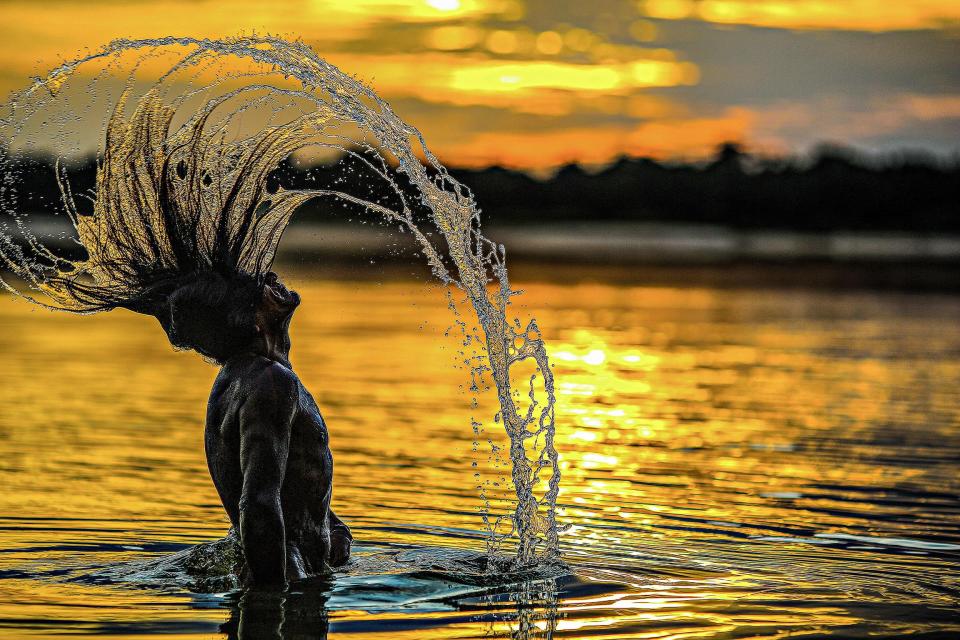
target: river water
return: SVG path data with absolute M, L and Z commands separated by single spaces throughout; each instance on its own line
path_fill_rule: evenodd
M 202 448 L 202 424 L 207 393 L 216 371 L 191 353 L 173 353 L 155 320 L 123 311 L 86 317 L 49 313 L 4 294 L 0 309 L 0 637 L 81 636 L 199 638 L 668 638 L 895 637 L 950 637 L 960 629 L 960 298 L 940 295 L 641 286 L 622 282 L 553 282 L 544 277 L 516 283 L 550 346 L 558 393 L 557 440 L 564 479 L 560 496 L 561 547 L 568 569 L 559 577 L 484 584 L 427 569 L 419 558 L 442 557 L 442 549 L 484 549 L 475 468 L 495 481 L 505 472 L 489 454 L 488 437 L 501 445 L 498 425 L 486 425 L 475 453 L 470 417 L 492 415 L 494 399 L 482 397 L 474 410 L 456 336 L 443 291 L 412 279 L 354 279 L 280 270 L 305 300 L 292 325 L 293 364 L 328 420 L 336 467 L 333 507 L 354 528 L 356 556 L 367 568 L 293 587 L 286 595 L 195 594 L 183 586 L 116 583 L 98 577 L 100 569 L 125 561 L 162 556 L 223 535 L 228 524 L 207 473 Z M 501 507 L 495 485 L 488 485 L 494 516 Z

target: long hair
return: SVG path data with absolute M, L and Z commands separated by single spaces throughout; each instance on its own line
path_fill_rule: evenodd
M 0 223 L 0 262 L 21 282 L 14 286 L 0 276 L 0 285 L 44 307 L 78 313 L 94 313 L 121 307 L 158 317 L 174 345 L 186 342 L 169 331 L 176 323 L 170 303 L 176 290 L 204 281 L 194 292 L 224 288 L 223 305 L 243 305 L 227 314 L 233 320 L 248 316 L 248 300 L 255 299 L 273 262 L 278 244 L 293 212 L 312 197 L 331 198 L 398 224 L 415 237 L 435 274 L 447 283 L 454 281 L 430 234 L 422 231 L 414 214 L 420 204 L 430 208 L 437 227 L 463 261 L 481 260 L 481 237 L 472 222 L 479 220 L 469 193 L 446 173 L 426 147 L 419 132 L 400 121 L 372 90 L 320 59 L 307 46 L 268 36 L 220 40 L 180 38 L 113 42 L 99 52 L 60 67 L 22 93 L 26 122 L 49 95 L 56 96 L 83 63 L 130 51 L 148 50 L 136 58 L 125 89 L 110 112 L 97 168 L 92 215 L 78 208 L 65 172 L 56 169 L 63 203 L 86 257 L 74 260 L 43 245 L 14 212 L 21 238 L 14 240 Z M 343 152 L 368 170 L 372 180 L 382 179 L 392 204 L 342 191 L 335 186 L 267 189 L 268 175 L 296 151 Z M 135 69 L 159 48 L 194 46 L 142 95 L 137 93 Z M 238 89 L 227 74 L 206 84 L 198 78 L 213 69 L 210 65 L 228 53 L 253 62 L 253 71 L 243 77 Z M 251 133 L 240 121 L 248 112 L 256 122 L 266 107 L 273 107 L 263 125 Z M 391 178 L 393 161 L 410 181 L 409 194 Z M 436 175 L 430 175 L 412 146 L 416 142 Z M 19 116 L 10 120 L 16 132 L 21 121 Z
M 171 127 L 177 109 L 165 103 L 155 88 L 139 99 L 130 118 L 125 117 L 129 90 L 118 102 L 108 122 L 104 150 L 97 167 L 96 190 L 92 216 L 79 212 L 65 174 L 58 168 L 57 175 L 64 206 L 87 256 L 73 261 L 57 255 L 32 238 L 26 247 L 5 244 L 0 253 L 7 267 L 44 297 L 21 293 L 34 302 L 50 308 L 90 314 L 120 307 L 157 317 L 174 346 L 193 349 L 219 362 L 229 348 L 222 338 L 249 339 L 253 311 L 282 234 L 294 210 L 315 194 L 306 191 L 266 190 L 269 172 L 301 145 L 297 121 L 265 127 L 251 137 L 231 142 L 219 127 L 210 124 L 212 114 L 238 91 L 208 101 L 180 127 Z

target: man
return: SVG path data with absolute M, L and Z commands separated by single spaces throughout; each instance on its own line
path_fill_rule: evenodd
M 348 561 L 352 536 L 349 529 L 330 509 L 333 467 L 326 426 L 315 402 L 292 369 L 289 360 L 289 323 L 300 301 L 298 293 L 287 289 L 272 271 L 265 278 L 258 301 L 249 282 L 231 283 L 211 275 L 171 296 L 171 340 L 180 346 L 189 346 L 223 366 L 213 385 L 208 405 L 205 442 L 208 467 L 224 507 L 239 536 L 245 562 L 241 578 L 245 584 L 274 585 L 324 572 Z

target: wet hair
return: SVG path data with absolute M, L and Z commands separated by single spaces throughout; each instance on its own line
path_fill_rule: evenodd
M 121 307 L 157 317 L 175 347 L 193 349 L 218 363 L 251 341 L 255 329 L 254 314 L 279 241 L 293 211 L 316 194 L 305 191 L 266 189 L 268 175 L 285 158 L 301 145 L 295 124 L 266 126 L 251 137 L 232 141 L 223 133 L 228 119 L 211 117 L 229 97 L 212 98 L 179 127 L 171 127 L 177 109 L 165 102 L 156 88 L 138 99 L 132 115 L 128 115 L 129 90 L 119 101 L 107 125 L 104 149 L 98 164 L 92 215 L 79 212 L 64 172 L 57 171 L 64 206 L 87 256 L 74 260 L 56 254 L 34 238 L 25 246 L 3 239 L 0 258 L 32 291 L 15 291 L 41 306 L 80 313 L 93 313 Z

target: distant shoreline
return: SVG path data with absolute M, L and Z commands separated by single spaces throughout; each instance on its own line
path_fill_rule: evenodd
M 960 235 L 920 234 L 888 232 L 853 232 L 807 233 L 773 230 L 738 230 L 717 226 L 697 225 L 597 223 L 599 224 L 539 225 L 493 228 L 489 235 L 503 242 L 509 250 L 533 257 L 567 256 L 585 261 L 619 261 L 637 263 L 707 263 L 737 261 L 784 262 L 801 261 L 856 262 L 960 262 Z
M 667 284 L 719 286 L 814 286 L 852 288 L 861 287 L 960 291 L 960 235 L 863 232 L 807 233 L 772 230 L 745 231 L 715 226 L 667 224 L 632 224 L 603 222 L 592 224 L 550 224 L 484 227 L 484 235 L 505 246 L 512 274 L 535 279 L 615 280 Z M 279 262 L 310 268 L 309 262 L 320 264 L 320 270 L 339 276 L 391 275 L 384 272 L 385 265 L 405 265 L 397 271 L 419 273 L 418 251 L 410 236 L 379 224 L 336 224 L 296 223 L 289 226 L 280 245 Z M 47 219 L 34 222 L 34 232 L 58 249 L 71 246 L 65 221 Z
M 820 261 L 845 263 L 852 262 L 911 262 L 960 263 L 960 235 L 932 233 L 842 231 L 818 233 L 771 230 L 744 230 L 710 225 L 599 222 L 595 223 L 565 223 L 483 226 L 484 235 L 506 247 L 508 256 L 593 263 L 697 264 L 739 261 L 773 262 Z M 280 251 L 383 257 L 415 246 L 410 236 L 377 223 L 294 223 L 285 231 Z M 32 222 L 31 229 L 45 242 L 57 248 L 69 248 L 71 228 L 65 219 L 45 217 Z
M 841 232 L 822 234 L 773 231 L 744 231 L 715 227 L 662 224 L 629 224 L 599 223 L 592 225 L 537 225 L 484 227 L 484 235 L 505 246 L 512 279 L 516 281 L 560 281 L 620 282 L 658 286 L 701 286 L 723 288 L 796 288 L 877 289 L 947 292 L 960 292 L 960 236 Z M 306 266 L 311 259 L 323 266 L 312 267 L 331 277 L 392 277 L 413 272 L 429 275 L 425 264 L 421 265 L 409 236 L 389 233 L 378 225 L 303 225 L 291 226 L 281 243 L 280 262 Z
M 960 263 L 960 235 L 865 232 L 804 233 L 773 230 L 744 231 L 716 226 L 660 224 L 595 223 L 591 224 L 541 224 L 483 227 L 484 235 L 506 247 L 508 257 L 570 261 L 588 263 L 647 264 L 701 264 L 746 261 L 783 263 L 788 262 L 913 262 Z M 288 229 L 280 246 L 284 252 L 314 251 L 334 254 L 353 255 L 361 248 L 364 255 L 387 255 L 399 248 L 413 248 L 412 242 L 407 234 L 391 233 L 379 225 L 295 224 Z

